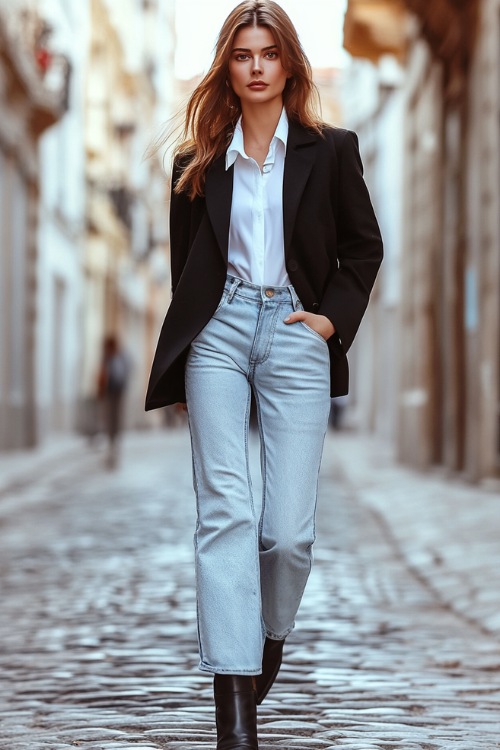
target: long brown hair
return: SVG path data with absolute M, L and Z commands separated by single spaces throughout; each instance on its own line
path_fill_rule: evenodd
M 182 160 L 186 165 L 175 187 L 177 193 L 185 191 L 191 199 L 203 194 L 206 172 L 213 161 L 226 150 L 241 112 L 241 102 L 228 84 L 228 69 L 235 36 L 241 28 L 251 26 L 263 26 L 270 30 L 280 51 L 283 68 L 290 74 L 283 92 L 283 101 L 288 117 L 315 132 L 321 132 L 323 124 L 319 115 L 319 95 L 313 82 L 311 66 L 303 50 L 294 26 L 285 11 L 274 0 L 244 0 L 229 14 L 222 27 L 217 41 L 214 60 L 208 72 L 194 91 L 187 103 L 184 128 L 180 141 L 174 151 L 174 155 Z

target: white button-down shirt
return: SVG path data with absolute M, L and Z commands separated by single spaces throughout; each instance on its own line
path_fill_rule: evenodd
M 285 266 L 283 220 L 283 179 L 288 130 L 288 120 L 284 108 L 264 162 L 262 172 L 256 161 L 245 153 L 243 132 L 240 119 L 236 126 L 232 141 L 226 153 L 226 170 L 234 164 L 234 175 L 228 253 L 228 270 L 232 275 L 258 285 L 275 286 L 286 286 L 291 284 Z

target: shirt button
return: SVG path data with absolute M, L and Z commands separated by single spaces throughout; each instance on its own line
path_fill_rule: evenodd
M 265 294 L 268 298 L 272 298 L 273 297 L 275 293 L 273 289 L 269 288 L 265 290 Z

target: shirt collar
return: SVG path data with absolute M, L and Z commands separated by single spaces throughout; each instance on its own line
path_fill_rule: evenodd
M 249 158 L 244 149 L 244 140 L 242 127 L 241 123 L 242 117 L 240 116 L 235 128 L 232 140 L 226 153 L 225 167 L 227 171 L 235 162 L 239 154 L 244 160 Z M 284 107 L 283 107 L 273 138 L 271 142 L 268 155 L 266 158 L 266 164 L 274 163 L 277 142 L 281 141 L 286 151 L 287 142 L 289 127 L 287 115 Z

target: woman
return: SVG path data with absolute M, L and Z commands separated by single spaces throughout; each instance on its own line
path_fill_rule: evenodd
M 191 434 L 198 517 L 195 540 L 200 668 L 214 674 L 218 750 L 257 749 L 256 708 L 271 687 L 280 667 L 284 639 L 291 632 L 310 569 L 318 475 L 331 397 L 348 392 L 347 353 L 363 315 L 382 256 L 381 237 L 363 178 L 355 134 L 326 126 L 315 113 L 311 69 L 288 15 L 272 0 L 246 0 L 234 9 L 221 29 L 212 66 L 187 103 L 185 135 L 175 154 L 170 220 L 173 299 L 163 326 L 152 368 L 145 408 L 186 401 Z M 254 395 L 259 422 L 263 484 L 262 511 L 256 516 L 248 468 L 247 441 L 251 390 Z

